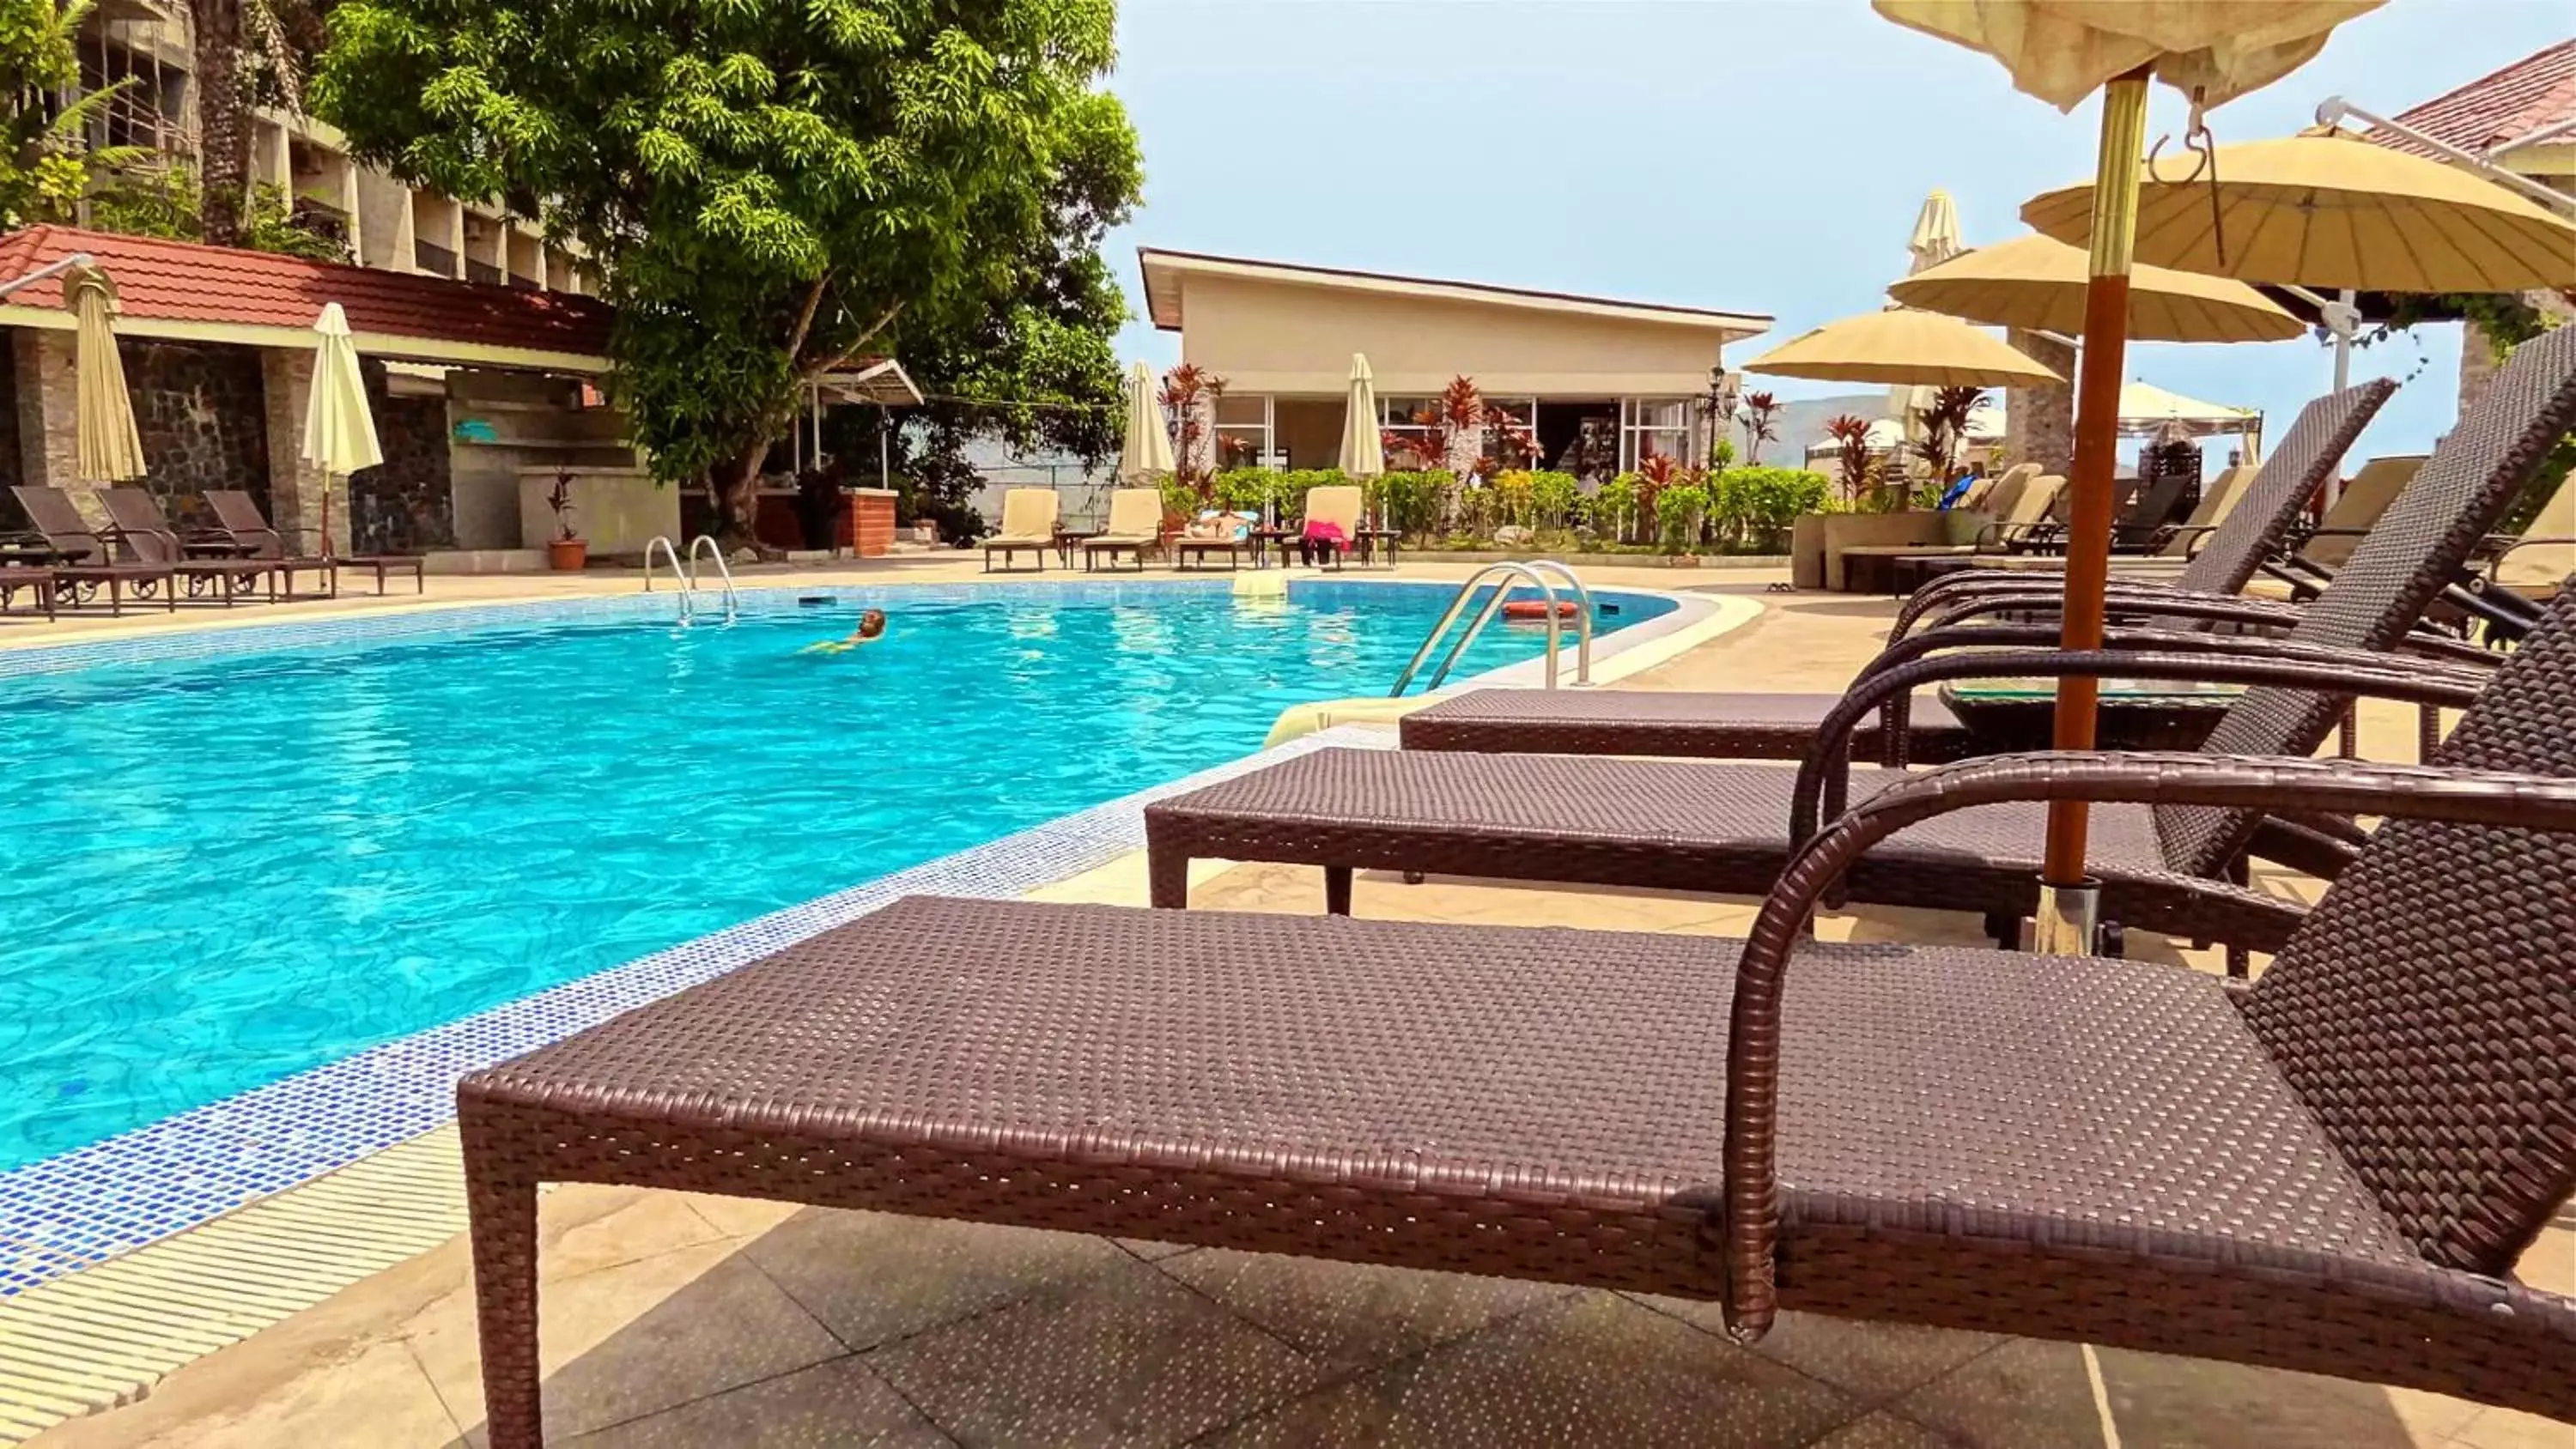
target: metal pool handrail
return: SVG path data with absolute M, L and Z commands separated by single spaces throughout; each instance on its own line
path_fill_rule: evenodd
M 1578 653 L 1575 681 L 1576 686 L 1588 686 L 1594 625 L 1592 600 L 1586 585 L 1569 565 L 1554 559 L 1529 560 L 1528 567 L 1533 570 L 1550 571 L 1561 575 L 1574 592 L 1577 609 L 1576 622 Z
M 738 599 L 735 585 L 720 547 L 711 535 L 701 534 L 692 540 L 688 556 L 688 583 L 693 596 L 697 581 L 696 565 L 702 549 L 714 563 L 722 582 L 722 600 L 727 626 L 735 623 L 738 616 Z
M 1389 697 L 1400 697 L 1432 650 L 1463 611 L 1476 588 L 1495 575 L 1518 576 L 1540 590 L 1545 601 L 1548 636 L 1544 672 L 1545 688 L 1558 687 L 1558 649 L 1560 634 L 1556 592 L 1543 576 L 1519 562 L 1499 562 L 1484 565 L 1461 586 L 1446 610 L 1392 686 Z M 1509 587 L 1498 581 L 1491 597 L 1452 646 L 1425 687 L 1427 692 L 1438 687 L 1459 657 L 1501 607 Z
M 676 547 L 668 536 L 657 536 L 649 540 L 644 553 L 644 592 L 653 592 L 655 548 L 659 548 L 669 560 L 671 571 L 681 592 L 678 621 L 684 628 L 694 622 L 694 580 L 684 568 Z

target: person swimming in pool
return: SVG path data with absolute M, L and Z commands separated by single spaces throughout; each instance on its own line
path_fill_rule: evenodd
M 882 610 L 872 608 L 863 612 L 855 629 L 846 638 L 818 642 L 805 647 L 802 653 L 845 653 L 883 637 L 887 624 L 887 617 Z

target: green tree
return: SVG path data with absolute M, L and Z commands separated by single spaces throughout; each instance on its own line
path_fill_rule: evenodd
M 89 148 L 84 132 L 117 91 L 117 86 L 91 93 L 65 105 L 58 98 L 79 84 L 76 35 L 91 0 L 0 0 L 0 125 L 6 125 L 5 153 L 0 153 L 0 231 L 43 222 L 72 220 L 95 174 L 139 158 L 137 148 Z
M 1113 59 L 1111 0 L 808 0 L 795 6 L 732 0 L 344 0 L 330 13 L 331 46 L 309 92 L 316 112 L 340 126 L 360 155 L 453 196 L 497 199 L 588 249 L 617 310 L 611 384 L 659 478 L 706 484 L 734 538 L 748 537 L 758 466 L 797 409 L 803 384 L 868 352 L 899 355 L 936 383 L 1064 391 L 1058 416 L 1114 419 L 1099 425 L 1022 419 L 1028 434 L 1116 425 L 1108 346 L 1099 234 L 1132 203 L 1138 171 L 1133 133 L 1117 101 L 1095 88 Z

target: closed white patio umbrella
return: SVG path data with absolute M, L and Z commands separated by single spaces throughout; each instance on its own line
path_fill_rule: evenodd
M 1151 369 L 1141 360 L 1131 365 L 1127 382 L 1124 439 L 1118 470 L 1119 481 L 1134 486 L 1152 485 L 1175 471 L 1174 454 L 1166 422 L 1156 396 L 1157 389 Z
M 334 553 L 329 517 L 330 475 L 345 476 L 383 463 L 384 458 L 367 399 L 358 357 L 342 305 L 334 302 L 327 304 L 312 328 L 318 335 L 317 354 L 310 386 L 301 457 L 325 474 L 321 515 L 321 553 L 326 559 Z
M 1379 422 L 1379 406 L 1374 393 L 1373 375 L 1364 354 L 1354 353 L 1350 374 L 1344 426 L 1338 460 L 1341 473 L 1366 487 L 1365 480 L 1380 476 L 1386 471 Z M 1386 519 L 1379 518 L 1375 526 L 1387 527 Z

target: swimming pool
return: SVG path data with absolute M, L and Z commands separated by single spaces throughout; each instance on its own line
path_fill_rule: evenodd
M 739 626 L 675 631 L 664 613 L 521 610 L 450 626 L 413 619 L 281 649 L 17 675 L 0 696 L 0 746 L 15 818 L 0 836 L 0 1170 L 17 1166 L 720 929 L 1248 753 L 1289 703 L 1383 691 L 1448 597 L 1445 587 L 1310 581 L 1285 600 L 1237 600 L 1222 583 L 842 590 L 807 608 L 789 591 L 753 591 Z M 847 656 L 800 655 L 803 644 L 844 633 L 866 605 L 892 611 L 890 637 Z M 1494 629 L 1462 668 L 1493 668 L 1539 652 L 1537 631 Z M 1672 609 L 1654 595 L 1604 594 L 1606 630 Z

